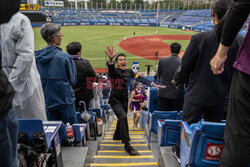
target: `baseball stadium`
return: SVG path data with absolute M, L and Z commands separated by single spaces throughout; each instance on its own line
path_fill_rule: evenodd
M 0 104 L 8 106 L 0 111 L 0 124 L 1 134 L 9 137 L 0 141 L 0 146 L 5 167 L 91 167 L 131 166 L 146 167 L 185 167 L 250 166 L 249 123 L 250 71 L 250 34 L 249 30 L 250 20 L 249 12 L 250 4 L 247 0 L 12 0 L 0 3 L 3 12 L 0 27 L 1 70 L 0 77 L 2 85 L 0 91 L 3 97 L 10 97 Z

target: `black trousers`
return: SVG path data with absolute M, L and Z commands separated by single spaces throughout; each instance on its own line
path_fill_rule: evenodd
M 181 111 L 183 107 L 183 99 L 173 99 L 163 98 L 159 97 L 159 110 L 162 111 Z
M 184 104 L 183 110 L 182 121 L 186 121 L 189 125 L 199 122 L 203 114 L 203 117 L 205 121 L 214 122 L 221 122 L 222 118 L 223 108 L 224 110 L 224 104 L 222 103 L 221 105 L 215 106 L 202 106 L 190 103 L 191 102 L 185 101 Z M 176 146 L 177 150 L 180 150 L 180 138 L 177 142 Z
M 122 143 L 126 143 L 130 141 L 129 134 L 128 123 L 127 118 L 128 104 L 125 104 L 119 103 L 115 105 L 112 105 L 111 107 L 113 110 L 118 119 L 116 129 L 114 134 L 114 138 L 123 140 L 122 141 Z
M 187 122 L 190 126 L 190 124 L 199 122 L 203 114 L 203 117 L 205 121 L 216 122 L 221 122 L 222 118 L 222 113 L 224 108 L 224 104 L 223 103 L 217 106 L 202 106 L 190 103 L 191 102 L 185 101 L 184 105 L 183 110 L 182 120 Z
M 223 150 L 221 157 L 220 163 L 220 167 L 233 167 L 237 166 L 242 167 L 247 167 L 250 162 L 250 76 L 239 71 L 235 70 L 232 79 L 230 92 L 228 112 L 227 117 L 225 131 L 224 138 L 226 145 Z

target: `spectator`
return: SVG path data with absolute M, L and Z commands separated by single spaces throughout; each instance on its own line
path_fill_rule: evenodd
M 74 92 L 75 90 L 75 98 L 76 96 L 75 104 L 77 111 L 79 108 L 79 103 L 80 101 L 84 101 L 86 105 L 86 109 L 88 110 L 89 108 L 89 104 L 91 99 L 93 99 L 94 95 L 94 94 L 91 83 L 87 83 L 90 82 L 91 82 L 91 77 L 95 78 L 96 76 L 96 74 L 91 65 L 89 61 L 81 57 L 82 51 L 82 47 L 80 43 L 78 42 L 72 42 L 67 45 L 67 51 L 71 56 L 73 59 L 75 63 L 77 72 L 77 81 L 75 86 L 73 86 Z
M 172 82 L 175 73 L 177 69 L 181 63 L 181 61 L 178 55 L 180 53 L 181 45 L 178 43 L 172 43 L 170 47 L 172 56 L 161 58 L 158 65 L 157 76 L 157 81 L 161 84 L 166 85 L 167 87 L 163 89 L 159 89 L 158 95 L 159 99 L 159 110 L 162 111 L 173 111 L 177 110 L 178 111 L 182 110 L 184 97 L 184 89 L 185 88 L 181 87 L 177 89 L 173 83 Z
M 183 116 L 182 120 L 190 124 L 200 121 L 202 114 L 205 121 L 219 122 L 221 121 L 224 104 L 226 95 L 227 95 L 231 80 L 233 70 L 232 66 L 243 38 L 239 35 L 235 40 L 229 53 L 230 57 L 227 61 L 225 65 L 225 73 L 218 76 L 214 76 L 211 71 L 209 64 L 210 61 L 216 52 L 222 35 L 225 15 L 230 5 L 230 0 L 217 0 L 212 11 L 212 20 L 215 26 L 214 26 L 213 30 L 197 34 L 192 36 L 191 40 L 183 56 L 180 68 L 178 68 L 175 79 L 176 85 L 186 85 L 185 100 L 183 110 Z M 178 157 L 178 150 L 174 146 L 172 152 Z
M 250 31 L 248 28 L 248 32 L 240 49 L 238 55 L 234 64 L 234 69 L 231 86 L 229 98 L 229 104 L 227 117 L 224 138 L 226 145 L 223 150 L 220 162 L 223 167 L 245 166 L 249 166 L 250 162 L 250 142 L 249 138 L 250 134 L 250 111 L 249 113 L 250 105 L 249 101 L 250 97 L 250 51 Z M 233 42 L 239 31 L 249 15 L 250 9 L 250 0 L 233 0 L 229 10 L 228 15 L 225 22 L 225 27 L 219 47 L 216 54 L 213 58 L 210 63 L 212 70 L 214 74 L 221 74 L 213 77 L 217 77 L 221 75 L 226 72 L 226 65 L 224 65 L 233 55 L 229 54 L 233 46 Z M 250 21 L 248 24 L 250 25 Z
M 2 69 L 1 58 L 2 60 L 2 50 L 0 46 L 0 95 L 1 93 L 0 100 L 0 149 L 1 165 L 5 167 L 15 167 L 18 165 L 17 160 L 17 154 L 18 156 L 17 148 L 17 144 L 18 128 L 17 123 L 16 114 L 12 108 L 11 110 L 12 102 L 13 98 L 15 94 L 14 90 L 7 77 Z M 19 10 L 20 2 L 19 0 L 11 0 L 7 1 L 0 1 L 0 25 L 4 23 L 7 23 L 11 18 L 11 16 Z M 0 37 L 0 41 L 1 43 L 1 39 Z
M 93 83 L 94 94 L 94 98 L 91 100 L 90 104 L 91 108 L 96 109 L 100 109 L 101 107 L 100 108 L 101 103 L 101 99 L 103 98 L 102 90 L 103 92 L 103 86 L 102 82 L 101 77 L 99 74 L 96 78 L 96 82 Z
M 137 130 L 138 126 L 137 125 L 139 120 L 140 114 L 142 107 L 143 102 L 147 99 L 147 97 L 144 92 L 143 89 L 143 85 L 141 83 L 137 83 L 136 85 L 136 89 L 133 90 L 131 94 L 131 100 L 129 110 L 131 112 L 133 112 L 133 128 L 136 128 Z
M 57 47 L 61 45 L 63 35 L 60 31 L 61 29 L 58 24 L 51 23 L 47 23 L 42 26 L 40 31 L 43 38 L 49 45 L 44 48 L 35 52 L 37 67 L 41 77 L 45 97 L 48 120 L 62 120 L 65 125 L 68 121 L 70 124 L 77 123 L 75 105 L 75 98 L 74 91 L 72 87 L 76 81 L 76 71 L 75 64 L 72 58 L 67 53 L 63 52 L 61 48 Z
M 108 79 L 107 76 L 104 75 L 102 78 L 103 83 L 103 87 L 102 94 L 103 94 L 102 105 L 107 105 L 108 103 L 109 96 L 110 94 L 111 84 L 109 80 L 106 79 Z
M 1 34 L 0 39 L 1 39 L 2 57 L 2 66 L 13 67 L 15 68 L 5 68 L 4 71 L 6 74 L 16 93 L 13 100 L 13 108 L 17 115 L 17 118 L 23 119 L 26 118 L 35 118 L 43 120 L 47 120 L 44 98 L 40 77 L 36 67 L 34 52 L 34 37 L 33 32 L 30 21 L 27 17 L 19 12 L 13 15 L 9 23 L 0 26 L 1 30 Z

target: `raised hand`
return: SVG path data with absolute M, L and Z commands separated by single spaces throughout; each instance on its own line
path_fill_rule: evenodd
M 210 63 L 211 69 L 214 75 L 215 74 L 221 74 L 224 70 L 224 64 L 227 58 L 227 53 L 229 49 L 229 47 L 226 47 L 221 44 L 220 45 L 215 56 L 211 59 Z
M 153 85 L 158 91 L 159 89 L 160 88 L 166 88 L 168 86 L 162 85 L 158 85 L 154 83 Z
M 108 46 L 106 47 L 107 51 L 106 49 L 105 52 L 108 56 L 110 61 L 112 61 L 115 56 L 117 55 L 118 51 L 114 52 L 113 46 Z

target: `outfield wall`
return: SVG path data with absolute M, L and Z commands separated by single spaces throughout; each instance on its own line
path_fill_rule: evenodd
M 62 23 L 56 23 L 59 24 L 62 26 L 78 26 L 83 25 L 81 26 L 88 25 L 109 25 L 124 26 L 157 26 L 157 24 L 155 23 L 144 24 L 132 23 L 101 23 L 97 22 L 81 23 L 66 23 L 60 22 Z M 40 27 L 45 23 L 32 23 L 32 27 Z

